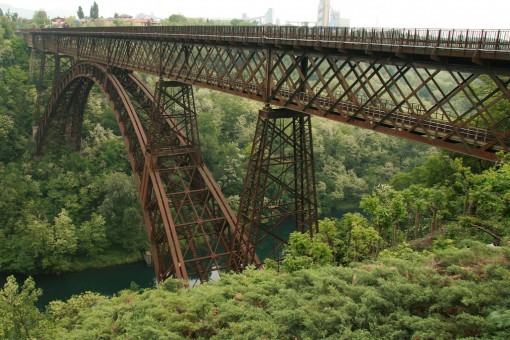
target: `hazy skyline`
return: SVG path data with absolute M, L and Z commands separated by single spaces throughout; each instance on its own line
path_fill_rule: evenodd
M 415 2 L 411 5 L 409 0 L 368 0 L 355 2 L 342 0 L 331 0 L 333 9 L 340 11 L 341 17 L 350 19 L 351 27 L 408 27 L 419 28 L 423 27 L 436 28 L 490 28 L 509 29 L 508 14 L 510 12 L 510 1 L 496 0 L 475 1 L 471 0 L 429 0 L 422 2 Z M 274 20 L 279 19 L 281 24 L 291 21 L 302 21 L 315 22 L 319 0 L 306 1 L 284 0 L 260 0 L 256 1 L 236 0 L 197 0 L 175 1 L 168 0 L 164 2 L 155 0 L 135 1 L 127 1 L 97 0 L 100 16 L 107 17 L 112 17 L 114 13 L 136 15 L 140 13 L 151 14 L 161 18 L 166 18 L 172 14 L 181 14 L 187 17 L 199 17 L 215 19 L 221 18 L 225 19 L 240 18 L 244 12 L 250 17 L 263 16 L 269 7 L 274 9 Z M 31 0 L 16 0 L 12 7 L 34 10 L 44 9 L 53 15 L 68 16 L 75 15 L 80 4 L 87 16 L 94 0 L 45 0 L 41 1 Z M 8 0 L 0 1 L 7 3 L 12 2 Z

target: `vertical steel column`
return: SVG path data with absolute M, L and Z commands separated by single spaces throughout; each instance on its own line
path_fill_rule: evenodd
M 292 231 L 315 233 L 318 229 L 314 166 L 310 115 L 285 109 L 275 110 L 267 107 L 260 111 L 246 177 L 238 218 L 238 232 L 241 236 L 237 238 L 243 242 L 235 248 L 238 252 L 243 254 L 241 268 L 249 264 L 261 265 L 257 257 L 264 258 L 273 257 L 277 259 L 281 257 L 280 251 Z

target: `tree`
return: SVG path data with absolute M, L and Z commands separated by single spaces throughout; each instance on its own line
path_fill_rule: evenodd
M 509 225 L 510 227 L 510 158 L 508 155 L 501 160 L 503 161 L 492 168 L 487 170 L 480 174 L 471 175 L 471 185 L 469 189 L 471 200 L 471 206 L 466 216 L 461 216 L 461 225 L 465 228 L 480 231 L 493 237 L 495 242 L 499 243 L 502 236 L 508 236 L 510 233 Z
M 425 188 L 423 191 L 425 201 L 432 214 L 431 233 L 435 232 L 439 227 L 439 220 L 441 220 L 442 215 L 441 213 L 445 212 L 449 201 L 450 191 L 448 188 L 441 186 L 435 186 L 431 188 Z
M 18 285 L 14 276 L 9 276 L 2 290 L 0 290 L 0 338 L 5 339 L 30 339 L 34 338 L 34 334 L 41 316 L 39 311 L 35 304 L 42 293 L 41 289 L 35 288 L 35 282 L 31 277 L 27 278 L 20 291 Z
M 340 252 L 342 256 L 341 261 L 347 263 L 354 261 L 356 262 L 370 257 L 374 253 L 374 249 L 379 241 L 380 237 L 378 233 L 373 227 L 369 226 L 368 220 L 365 217 L 358 213 L 346 213 L 339 222 L 340 236 L 339 238 Z
M 15 22 L 9 19 L 8 17 L 4 16 L 0 16 L 0 46 L 3 39 L 11 39 L 13 38 L 16 27 L 16 26 Z
M 172 14 L 168 19 L 170 25 L 174 26 L 185 25 L 187 22 L 188 21 L 186 17 L 180 14 Z
M 404 190 L 402 192 L 410 220 L 414 220 L 414 239 L 418 239 L 420 236 L 420 224 L 422 216 L 427 210 L 427 205 L 425 200 L 423 199 L 422 194 L 423 188 L 416 185 L 412 185 Z
M 94 19 L 98 19 L 99 17 L 99 9 L 97 4 L 94 0 L 94 2 L 90 9 L 90 18 Z
M 78 247 L 78 251 L 86 255 L 92 255 L 103 252 L 107 244 L 105 221 L 104 217 L 98 214 L 92 214 L 91 219 L 85 222 L 80 226 L 78 238 L 79 238 Z
M 4 16 L 3 10 L 0 8 L 0 17 L 3 16 Z
M 47 11 L 41 10 L 35 12 L 32 19 L 32 23 L 35 28 L 43 28 L 49 24 L 49 22 L 50 22 L 46 12 Z
M 54 220 L 49 248 L 51 252 L 43 259 L 43 267 L 49 269 L 58 271 L 63 270 L 68 270 L 70 256 L 74 254 L 77 248 L 77 243 L 76 228 L 73 223 L 66 210 L 63 208 L 59 215 Z
M 80 20 L 84 18 L 84 14 L 83 10 L 81 6 L 78 7 L 77 15 Z
M 386 242 L 395 245 L 397 240 L 397 234 L 398 228 L 401 223 L 407 216 L 405 208 L 403 196 L 389 185 L 379 185 L 370 196 L 364 196 L 360 202 L 360 206 L 370 217 L 372 222 L 375 226 L 377 231 Z M 379 251 L 379 244 L 378 249 L 377 254 Z
M 142 226 L 143 221 L 139 206 L 138 193 L 131 177 L 121 173 L 112 173 L 104 176 L 102 186 L 104 194 L 104 199 L 99 208 L 99 213 L 104 217 L 107 227 L 106 231 L 109 243 L 125 250 L 137 250 L 143 245 L 142 240 L 146 239 Z
M 331 263 L 333 258 L 331 250 L 327 244 L 323 242 L 318 238 L 312 238 L 307 234 L 296 232 L 290 233 L 288 244 L 285 250 L 285 258 L 282 263 L 282 268 L 287 271 L 291 272 L 303 269 L 326 265 Z
M 394 191 L 389 205 L 390 216 L 392 223 L 392 235 L 391 239 L 392 243 L 392 247 L 396 245 L 397 237 L 397 230 L 399 226 L 405 219 L 407 215 L 404 202 L 404 198 L 400 192 Z
M 340 237 L 340 231 L 337 225 L 336 221 L 328 218 L 323 218 L 325 219 L 319 221 L 319 231 L 314 237 L 327 244 L 331 250 L 334 259 L 336 262 L 338 252 L 338 248 L 341 242 Z

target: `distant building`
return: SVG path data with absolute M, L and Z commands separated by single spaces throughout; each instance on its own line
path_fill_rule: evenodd
M 340 13 L 339 11 L 331 10 L 330 19 L 330 21 L 328 26 L 337 27 L 341 26 L 340 23 Z
M 346 18 L 341 18 L 340 11 L 333 9 L 331 5 L 331 0 L 319 0 L 318 11 L 316 26 L 335 27 L 350 27 L 350 20 Z
M 264 24 L 268 25 L 269 24 L 273 24 L 273 8 L 269 8 L 265 15 L 264 22 L 265 20 Z
M 319 26 L 329 26 L 330 10 L 330 0 L 319 0 L 317 19 L 316 25 Z
M 128 21 L 130 22 L 135 26 L 157 26 L 161 24 L 160 20 L 146 19 L 132 19 Z
M 66 22 L 65 18 L 58 17 L 51 19 L 51 27 L 54 28 L 62 28 L 66 27 Z
M 247 13 L 243 13 L 242 15 L 242 19 L 241 20 L 254 23 L 258 25 L 271 25 L 274 23 L 273 8 L 269 8 L 265 14 L 265 15 L 257 17 L 249 17 Z

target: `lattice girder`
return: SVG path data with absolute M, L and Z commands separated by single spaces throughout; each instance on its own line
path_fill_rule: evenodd
M 122 134 L 139 192 L 158 282 L 170 277 L 177 277 L 191 284 L 206 281 L 224 271 L 234 270 L 231 243 L 234 238 L 235 217 L 210 173 L 203 163 L 199 148 L 193 94 L 190 86 L 173 82 L 160 82 L 156 96 L 136 77 L 131 72 L 115 68 L 107 69 L 99 64 L 78 63 L 65 74 L 55 88 L 39 125 L 37 136 L 37 150 L 40 155 L 43 147 L 51 145 L 51 139 L 62 140 L 66 135 L 71 135 L 75 147 L 79 147 L 81 138 L 79 134 L 85 104 L 91 87 L 96 84 L 104 91 L 113 109 Z
M 302 30 L 305 34 L 310 30 L 287 29 L 293 32 L 293 38 L 277 35 L 261 44 L 259 37 L 246 35 L 244 40 L 237 36 L 199 35 L 144 35 L 142 31 L 152 32 L 160 29 L 135 30 L 126 28 L 97 34 L 73 30 L 67 36 L 65 31 L 33 34 L 33 46 L 40 49 L 107 64 L 113 66 L 157 75 L 188 84 L 197 85 L 257 100 L 275 106 L 283 107 L 378 131 L 486 159 L 494 160 L 496 151 L 510 151 L 508 106 L 510 106 L 509 87 L 509 70 L 505 66 L 506 50 L 493 54 L 476 53 L 469 59 L 471 44 L 466 37 L 474 32 L 454 32 L 447 37 L 456 41 L 442 47 L 450 53 L 434 48 L 428 55 L 421 44 L 439 44 L 434 40 L 428 42 L 429 36 L 446 33 L 426 30 L 420 40 L 416 40 L 422 32 L 414 31 L 414 40 L 407 41 L 409 45 L 419 44 L 415 51 L 401 45 L 391 54 L 382 51 L 386 48 L 393 49 L 394 32 L 375 32 L 366 48 L 359 50 L 357 45 L 348 45 L 340 40 L 335 44 L 329 39 L 340 39 L 350 32 L 332 29 L 312 33 L 322 38 L 313 44 L 308 40 L 300 40 Z M 374 46 L 371 42 L 388 39 L 388 45 Z M 482 42 L 489 48 L 494 48 L 492 40 L 485 41 L 482 35 Z M 282 29 L 264 28 L 259 30 L 273 33 Z M 401 43 L 410 36 L 406 35 L 396 40 Z M 506 48 L 507 44 L 499 43 L 498 48 Z M 350 40 L 359 37 L 347 36 Z

